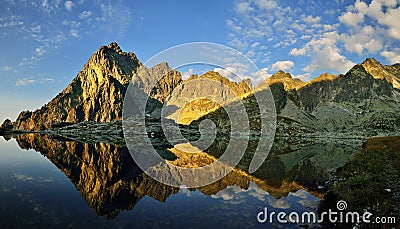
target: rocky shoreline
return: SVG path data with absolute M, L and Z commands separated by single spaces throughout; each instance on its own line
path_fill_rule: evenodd
M 122 121 L 118 121 L 103 123 L 99 123 L 90 121 L 88 122 L 73 123 L 62 125 L 58 127 L 51 128 L 40 131 L 30 131 L 9 129 L 2 127 L 0 129 L 0 136 L 15 135 L 31 133 L 44 134 L 48 134 L 81 142 L 87 142 L 92 143 L 103 142 L 121 145 L 125 145 Z M 349 140 L 366 140 L 373 137 L 400 136 L 400 131 L 392 131 L 375 133 L 358 131 L 348 132 L 332 132 L 310 131 L 291 125 L 279 125 L 274 138 L 279 141 L 288 141 L 291 139 L 307 139 L 311 141 L 324 140 L 334 141 Z M 166 138 L 163 135 L 163 129 L 160 121 L 155 119 L 146 122 L 146 127 L 149 137 L 158 136 L 156 137 Z M 179 125 L 179 127 L 184 136 L 194 139 L 198 138 L 200 134 L 198 126 L 192 125 Z M 250 133 L 250 139 L 256 138 L 260 136 L 260 132 L 251 130 Z M 223 129 L 217 134 L 229 136 L 230 133 L 228 129 Z

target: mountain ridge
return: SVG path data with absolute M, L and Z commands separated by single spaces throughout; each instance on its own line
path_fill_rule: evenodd
M 250 78 L 240 82 L 233 82 L 216 72 L 210 71 L 200 76 L 193 75 L 187 80 L 182 79 L 181 73 L 170 68 L 168 63 L 164 62 L 150 68 L 145 67 L 133 52 L 123 52 L 117 43 L 113 42 L 107 46 L 101 46 L 89 59 L 82 69 L 67 87 L 48 103 L 36 111 L 22 111 L 14 123 L 8 120 L 0 127 L 0 132 L 13 130 L 34 131 L 39 131 L 70 123 L 75 123 L 91 121 L 98 122 L 110 122 L 122 119 L 122 110 L 124 97 L 128 84 L 132 83 L 142 90 L 149 98 L 153 100 L 154 106 L 160 106 L 164 103 L 171 105 L 176 105 L 187 113 L 187 117 L 182 117 L 182 123 L 189 124 L 193 121 L 202 117 L 224 105 L 207 102 L 200 100 L 185 108 L 179 98 L 182 93 L 189 97 L 202 94 L 209 90 L 219 93 L 224 104 L 229 102 L 223 90 L 222 83 L 233 91 L 237 96 L 250 95 L 257 87 L 252 87 Z M 300 123 L 306 126 L 312 126 L 318 119 L 320 123 L 315 126 L 322 126 L 324 122 L 330 123 L 334 121 L 341 128 L 345 125 L 354 124 L 354 115 L 363 110 L 358 107 L 369 108 L 373 106 L 380 106 L 391 112 L 397 111 L 397 103 L 393 102 L 399 94 L 400 64 L 388 65 L 384 66 L 372 58 L 368 58 L 362 63 L 356 65 L 345 74 L 337 76 L 325 73 L 307 82 L 304 82 L 288 73 L 280 70 L 264 81 L 272 89 L 277 109 L 278 115 Z M 190 80 L 211 79 L 221 83 L 220 87 L 216 88 L 212 85 L 190 85 Z M 344 120 L 338 120 L 330 118 L 329 112 L 344 116 Z M 179 92 L 174 97 L 170 95 L 176 88 Z M 394 104 L 392 109 L 384 103 Z M 185 93 L 183 89 L 184 85 L 189 86 Z M 179 122 L 179 117 L 173 117 L 175 121 Z M 350 110 L 355 112 L 346 112 Z

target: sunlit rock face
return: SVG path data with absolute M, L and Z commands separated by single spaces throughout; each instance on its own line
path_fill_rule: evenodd
M 52 100 L 37 111 L 31 112 L 22 112 L 17 119 L 15 123 L 15 128 L 21 130 L 39 130 L 49 128 L 53 123 L 62 122 L 76 122 L 87 121 L 106 122 L 121 119 L 122 106 L 126 87 L 132 78 L 133 73 L 142 65 L 134 53 L 130 53 L 122 52 L 119 46 L 114 42 L 109 45 L 100 47 L 90 58 L 83 68 L 68 86 Z
M 28 111 L 21 112 L 14 124 L 14 129 L 21 130 L 31 130 L 36 131 L 46 129 L 59 122 L 76 123 L 86 121 L 92 121 L 101 123 L 114 121 L 122 119 L 123 102 L 128 85 L 131 82 L 136 85 L 148 95 L 150 95 L 162 102 L 170 92 L 181 80 L 180 74 L 175 72 L 169 74 L 170 68 L 165 62 L 147 70 L 132 51 L 128 53 L 122 51 L 116 42 L 109 45 L 100 47 L 90 58 L 70 84 L 66 88 L 47 104 L 34 112 Z M 166 75 L 157 85 L 153 91 L 151 89 L 154 85 L 159 75 L 161 76 Z
M 240 82 L 234 82 L 222 76 L 218 73 L 213 71 L 209 71 L 200 76 L 192 76 L 187 80 L 183 81 L 177 86 L 175 88 L 165 102 L 166 115 L 165 116 L 181 124 L 189 124 L 193 121 L 198 119 L 203 116 L 214 111 L 219 108 L 235 100 L 241 99 L 243 95 L 253 92 L 249 80 L 244 80 Z

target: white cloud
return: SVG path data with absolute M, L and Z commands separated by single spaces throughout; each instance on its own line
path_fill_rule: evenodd
M 70 29 L 69 34 L 71 36 L 75 38 L 78 38 L 79 37 L 79 33 L 78 30 L 74 29 Z
M 387 59 L 390 63 L 391 64 L 400 63 L 400 48 L 396 48 L 391 51 L 387 51 L 387 50 L 381 52 L 380 54 Z
M 278 5 L 276 1 L 274 0 L 256 0 L 255 3 L 260 9 L 268 10 L 272 10 L 276 8 L 277 8 Z
M 381 33 L 378 35 L 386 35 L 387 38 L 391 38 L 396 40 L 400 40 L 400 8 L 396 6 L 398 3 L 394 0 L 376 0 L 367 5 L 366 3 L 358 1 L 348 9 L 348 11 L 342 14 L 338 19 L 343 23 L 349 25 L 356 28 L 361 24 L 373 25 L 376 31 Z M 367 16 L 369 20 L 366 19 Z M 376 25 L 374 24 L 376 21 Z M 379 32 L 382 31 L 383 33 Z
M 237 2 L 239 3 L 235 4 L 234 10 L 238 13 L 243 15 L 247 15 L 255 9 L 251 7 L 249 2 Z
M 21 79 L 20 79 L 14 84 L 17 86 L 23 86 L 36 83 L 37 81 L 33 79 L 25 78 Z
M 119 1 L 115 1 L 107 4 L 101 4 L 100 6 L 101 12 L 101 16 L 95 18 L 99 25 L 101 29 L 105 31 L 110 34 L 114 34 L 121 37 L 125 35 L 126 30 L 131 22 L 132 18 L 131 10 L 125 5 Z
M 321 19 L 321 17 L 319 16 L 314 17 L 310 15 L 308 16 L 302 15 L 303 21 L 307 23 L 318 23 Z
M 192 75 L 194 74 L 194 68 L 189 68 L 188 71 L 187 71 L 182 74 L 182 78 L 186 80 L 187 79 Z
M 35 50 L 35 52 L 37 56 L 41 56 L 45 54 L 47 52 L 45 48 L 42 46 L 41 47 L 37 47 Z
M 54 79 L 50 78 L 38 78 L 30 77 L 28 78 L 24 78 L 18 79 L 15 83 L 16 86 L 24 86 L 33 84 L 38 83 L 50 83 L 54 82 Z
M 271 75 L 268 71 L 269 69 L 267 68 L 263 68 L 258 71 L 252 74 L 252 79 L 253 77 L 252 81 L 253 85 L 257 85 L 261 82 L 265 80 L 271 76 L 272 74 Z
M 92 16 L 92 12 L 90 11 L 84 11 L 79 14 L 79 18 L 83 20 L 90 18 Z
M 12 70 L 12 67 L 10 66 L 4 66 L 3 69 L 3 71 L 7 72 L 8 71 Z
M 355 27 L 364 20 L 364 14 L 360 13 L 357 13 L 347 12 L 343 14 L 339 17 L 340 22 L 344 23 L 351 26 Z
M 79 28 L 81 23 L 77 21 L 64 20 L 62 23 L 63 25 L 72 27 L 73 28 Z
M 313 72 L 317 70 L 327 71 L 328 70 L 334 71 L 340 73 L 344 73 L 348 71 L 351 67 L 355 65 L 354 63 L 341 54 L 339 48 L 337 48 L 336 43 L 340 36 L 336 32 L 327 32 L 323 34 L 323 37 L 319 38 L 315 38 L 310 41 L 305 47 L 312 52 L 311 57 L 312 58 L 311 63 L 302 69 L 306 72 Z
M 276 199 L 272 197 L 272 198 L 268 200 L 268 204 L 275 208 L 280 209 L 288 209 L 292 206 L 291 205 L 288 201 L 287 198 Z
M 306 74 L 295 75 L 294 78 L 298 78 L 304 82 L 307 82 L 311 80 L 312 76 L 310 73 L 304 73 Z
M 362 55 L 365 48 L 369 54 L 370 53 L 375 53 L 381 50 L 382 50 L 383 46 L 381 37 L 376 33 L 374 28 L 368 25 L 367 26 L 360 28 L 358 28 L 356 33 L 350 35 L 345 33 L 341 35 L 341 38 L 344 43 L 346 50 L 351 52 L 355 52 L 360 55 Z
M 42 12 L 48 15 L 53 14 L 54 14 L 59 11 L 60 7 L 60 1 L 54 1 L 42 0 L 41 3 L 40 3 L 37 5 Z M 32 5 L 36 5 L 36 3 L 32 2 Z
M 218 72 L 218 73 L 226 78 L 230 79 L 234 78 L 232 79 L 236 78 L 237 70 L 236 68 L 232 67 L 225 67 L 227 68 L 222 69 L 224 68 L 214 68 L 213 70 L 214 72 Z
M 75 4 L 71 1 L 66 1 L 64 4 L 65 9 L 69 11 L 72 11 L 72 7 L 73 8 Z
M 278 61 L 271 65 L 271 70 L 273 71 L 277 71 L 281 70 L 286 71 L 290 71 L 292 70 L 294 66 L 294 62 L 287 60 L 285 61 Z
M 293 48 L 290 53 L 290 55 L 297 56 L 305 55 L 307 51 L 306 47 L 304 47 L 299 49 L 297 48 Z

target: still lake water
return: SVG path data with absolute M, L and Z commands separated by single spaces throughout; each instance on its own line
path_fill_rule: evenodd
M 341 165 L 354 154 L 359 145 L 326 142 L 317 144 L 296 142 L 291 145 L 275 146 L 263 166 L 255 173 L 250 175 L 237 169 L 230 173 L 223 179 L 208 186 L 195 189 L 175 188 L 158 183 L 146 175 L 136 166 L 125 147 L 101 143 L 91 144 L 57 139 L 40 135 L 22 135 L 7 140 L 0 138 L 0 228 L 57 228 L 61 227 L 84 228 L 249 228 L 299 228 L 305 225 L 271 223 L 259 224 L 256 217 L 258 212 L 268 206 L 268 211 L 300 212 L 317 210 L 320 198 L 324 195 L 316 188 L 326 180 L 334 169 Z

